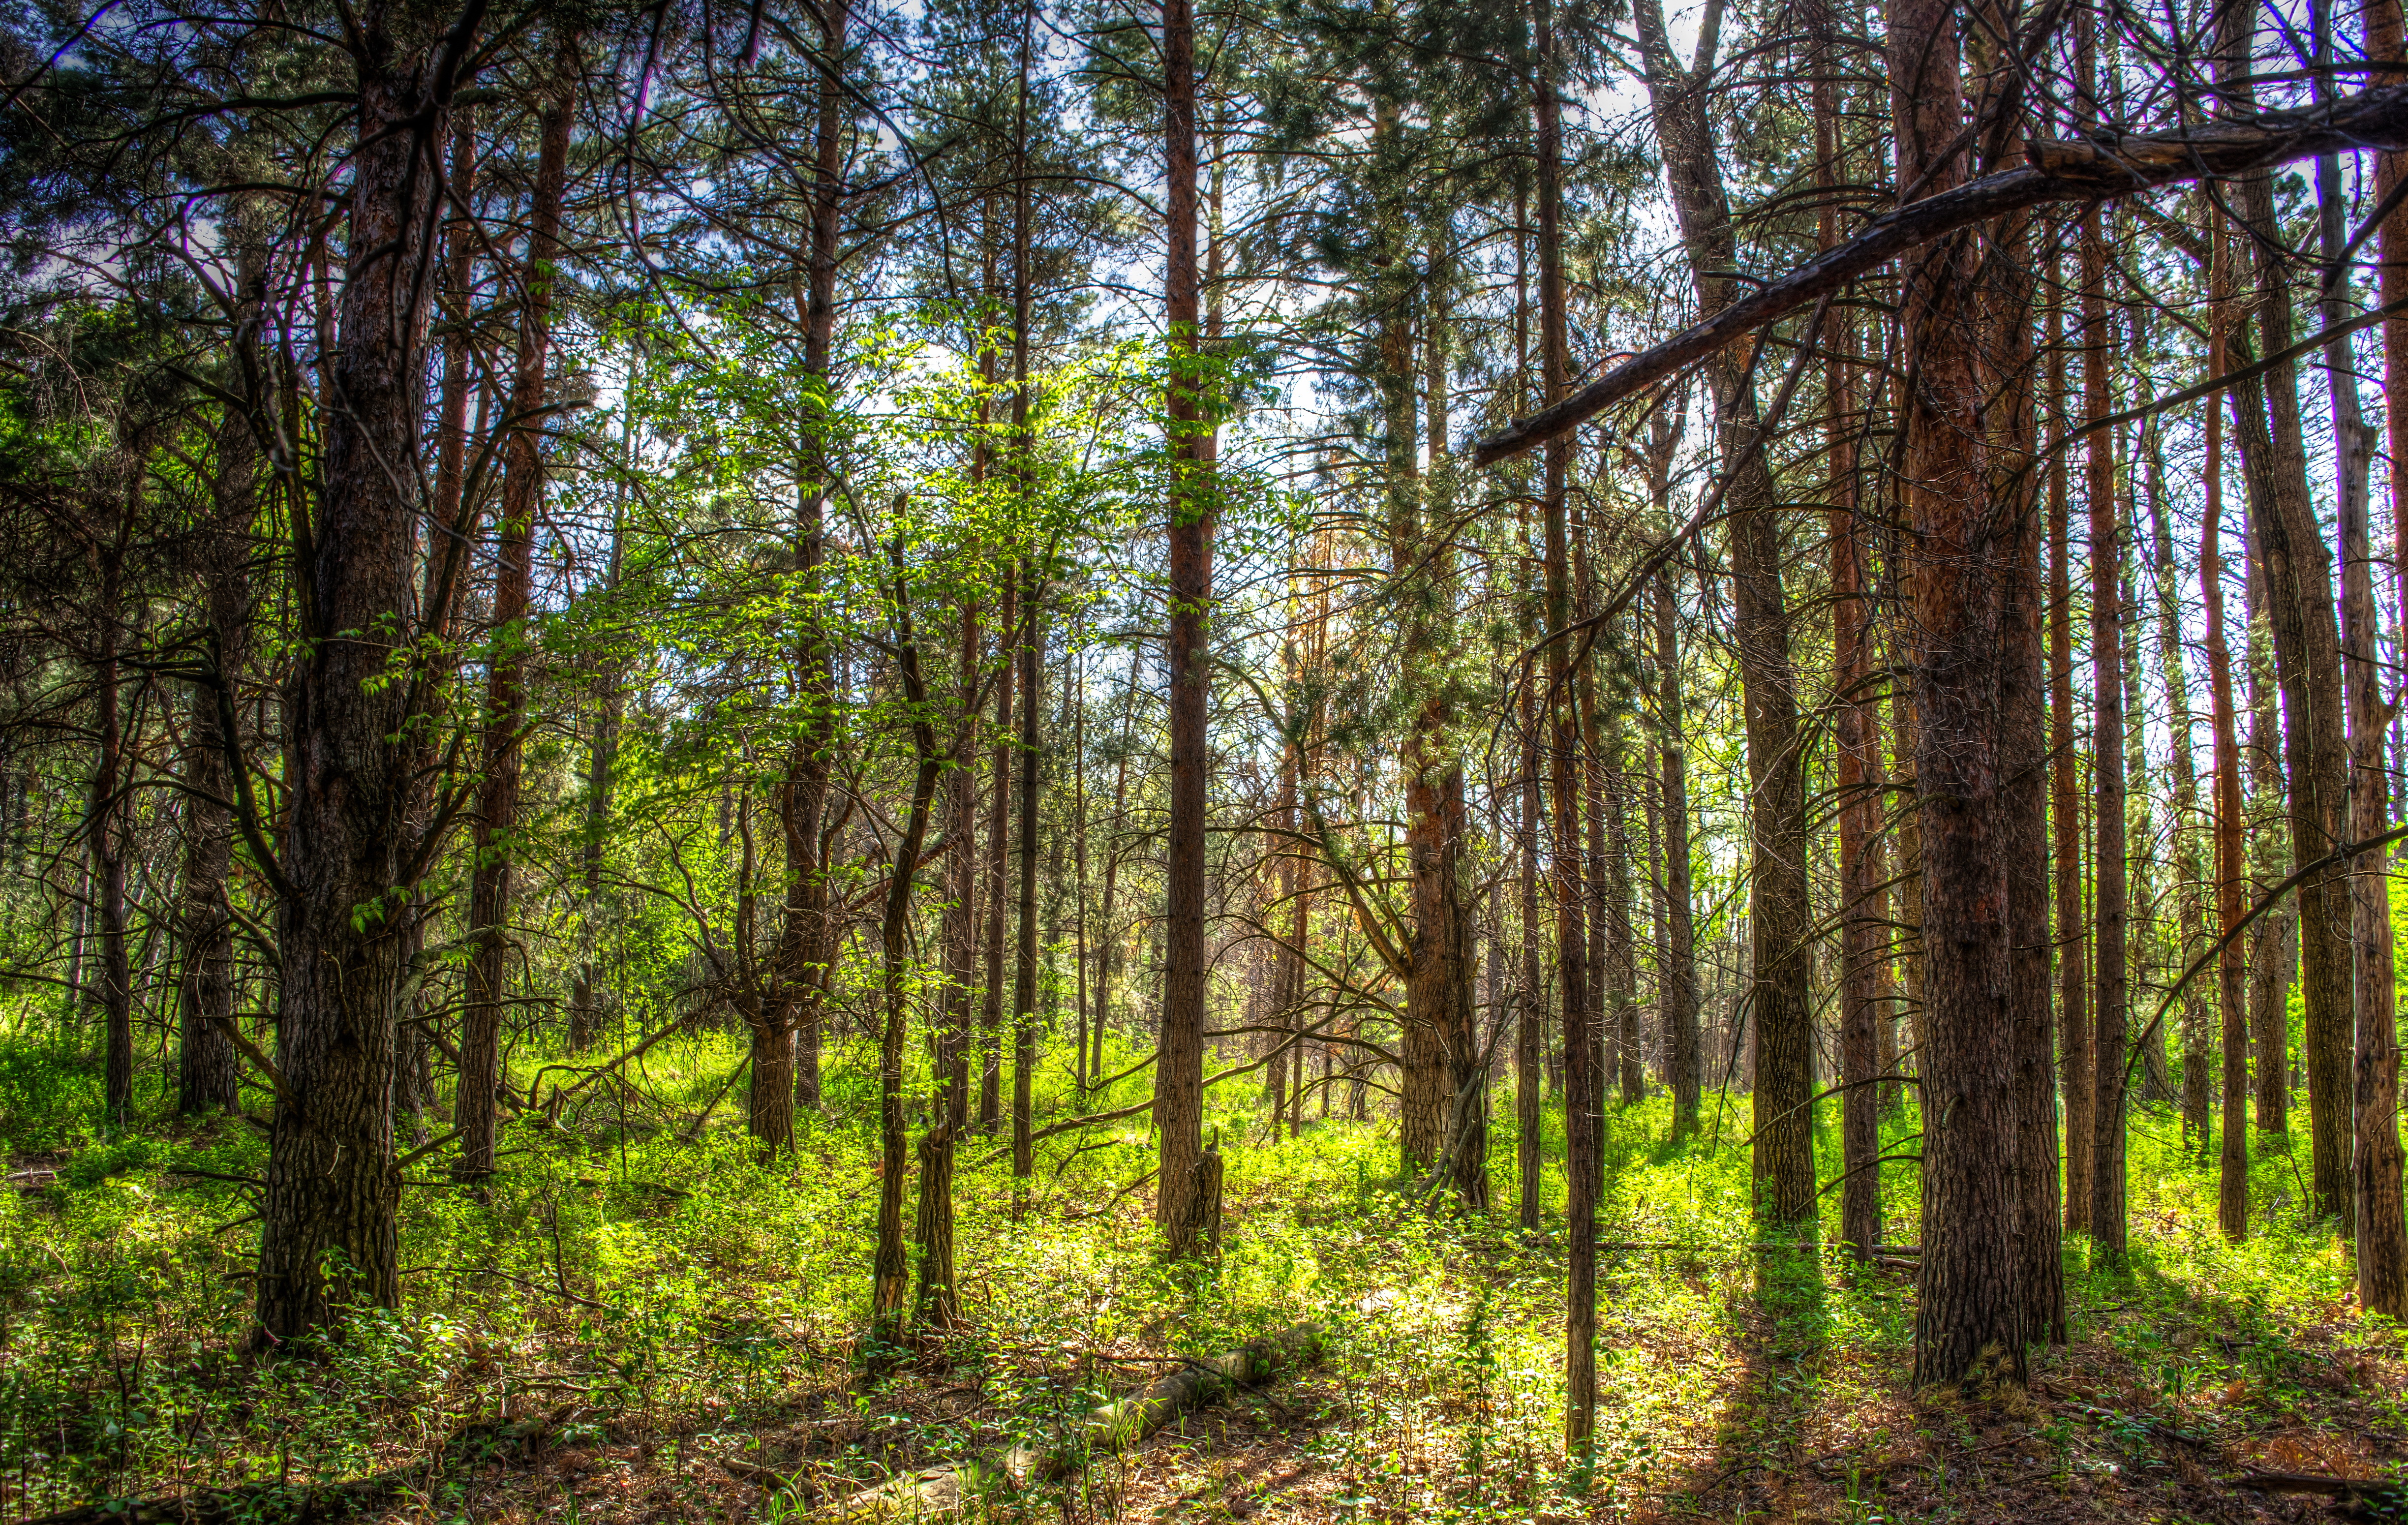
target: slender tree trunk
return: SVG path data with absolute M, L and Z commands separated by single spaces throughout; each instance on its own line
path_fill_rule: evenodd
M 120 630 L 122 574 L 130 531 L 139 515 L 147 452 L 136 449 L 122 503 L 94 549 L 96 578 L 91 666 L 94 698 L 93 749 L 86 817 L 101 978 L 99 1000 L 105 1032 L 104 1111 L 109 1121 L 120 1126 L 132 1120 L 134 1073 L 132 974 L 128 953 L 126 801 L 122 796 L 126 771 L 121 694 Z
M 1003 662 L 997 679 L 990 773 L 988 868 L 984 899 L 985 919 L 982 1018 L 979 1043 L 981 1057 L 979 1124 L 982 1131 L 992 1132 L 1001 1122 L 1003 1001 L 1003 959 L 1009 924 L 1007 893 L 1013 770 L 1011 738 L 1012 707 L 1017 689 L 1014 650 L 1010 643 L 1024 616 L 1019 605 L 1019 580 L 1007 577 L 998 641 Z
M 540 112 L 539 151 L 525 260 L 519 271 L 518 347 L 509 411 L 516 422 L 506 441 L 504 502 L 496 531 L 492 617 L 494 652 L 489 663 L 482 771 L 473 839 L 475 858 L 469 918 L 473 942 L 456 1117 L 463 1136 L 457 1173 L 474 1178 L 493 1172 L 500 1087 L 500 1029 L 513 942 L 509 931 L 523 777 L 535 515 L 541 502 L 547 374 L 572 108 L 565 80 L 548 89 Z M 790 1106 L 783 1129 L 763 1142 L 781 1148 L 792 1133 Z
M 2271 362 L 2256 384 L 2234 391 L 2240 442 L 2264 511 L 2256 516 L 2267 588 L 2276 672 L 2289 723 L 2283 733 L 2294 870 L 2325 856 L 2344 842 L 2347 770 L 2340 641 L 2335 616 L 2333 568 L 2310 493 L 2294 361 L 2272 359 L 2293 343 L 2293 300 L 2275 213 L 2271 171 L 2243 178 L 2233 188 L 2258 265 L 2257 342 Z M 2312 1213 L 2347 1221 L 2352 1189 L 2348 1119 L 2350 1002 L 2348 870 L 2341 866 L 2317 872 L 2298 889 L 2298 958 L 2310 1112 Z M 2235 113 L 2254 109 L 2249 35 L 2253 12 L 2234 5 L 2224 8 L 2219 64 L 2225 102 Z
M 1732 480 L 1725 496 L 1735 608 L 1734 632 L 1742 683 L 1750 807 L 1749 925 L 1753 940 L 1749 1003 L 1755 1037 L 1753 1170 L 1758 1215 L 1810 1240 L 1815 1232 L 1816 1182 L 1813 1157 L 1810 904 L 1807 887 L 1804 773 L 1773 482 L 1759 445 L 1760 422 L 1748 363 L 1734 348 L 1709 365 L 1721 462 Z M 1730 304 L 1739 260 L 1716 144 L 1705 108 L 1712 58 L 1688 70 L 1673 57 L 1657 0 L 1640 0 L 1634 12 L 1647 71 L 1655 124 L 1702 317 Z
M 1025 1179 L 1033 1173 L 1032 1115 L 1036 1033 L 1036 996 L 1039 927 L 1036 903 L 1039 794 L 1042 762 L 1039 722 L 1042 684 L 1044 632 L 1039 613 L 1039 589 L 1033 562 L 1024 562 L 1022 638 L 1019 652 L 1022 723 L 1020 743 L 1018 920 L 1013 997 L 1012 1155 L 1014 1178 Z M 1025 410 L 1025 386 L 1014 401 L 1016 415 Z
M 1868 544 L 1858 524 L 1854 373 L 1844 355 L 1853 346 L 1853 326 L 1844 324 L 1824 372 L 1832 632 L 1834 778 L 1839 861 L 1841 1079 L 1843 1084 L 1841 1238 L 1859 1259 L 1869 1259 L 1881 1238 L 1879 1098 L 1875 1088 L 1879 1053 L 1874 974 L 1883 911 L 1873 870 L 1878 820 L 1878 711 L 1870 688 L 1870 605 L 1867 590 Z M 1807 17 L 1811 35 L 1816 185 L 1828 197 L 1844 175 L 1839 121 L 1839 87 L 1828 7 L 1817 4 Z M 1836 199 L 1826 199 L 1817 213 L 1818 247 L 1828 251 L 1838 243 Z
M 2223 942 L 2218 955 L 2217 977 L 2222 1057 L 2218 1210 L 2219 1227 L 2228 1239 L 2239 1243 L 2248 1231 L 2248 1161 L 2245 1110 L 2248 1084 L 2244 946 L 2237 931 L 2243 913 L 2243 820 L 2237 730 L 2223 594 L 2224 566 L 2220 549 L 2223 463 L 2222 399 L 2210 397 L 2205 409 L 2204 500 L 2200 561 L 2215 755 L 2214 820 L 2216 927 Z M 2225 373 L 2230 253 L 2229 241 L 2220 226 L 2211 225 L 2209 375 L 2213 378 Z
M 2267 595 L 2258 523 L 2261 515 L 2258 475 L 2249 469 L 2249 450 L 2244 447 L 2244 603 L 2249 699 L 2248 779 L 2254 816 L 2249 847 L 2253 894 L 2263 894 L 2283 877 L 2272 819 L 2283 810 L 2284 784 L 2276 683 L 2272 675 Z M 2249 1025 L 2257 1065 L 2255 1121 L 2259 1131 L 2286 1133 L 2289 1093 L 2287 1004 L 2297 970 L 2297 901 L 2287 898 L 2254 923 L 2249 954 Z M 2231 397 L 2236 434 L 2246 433 L 2255 381 L 2236 383 Z
M 1208 626 L 1215 506 L 1209 448 L 1213 409 L 1196 361 L 1197 326 L 1196 98 L 1194 20 L 1188 0 L 1166 0 L 1163 14 L 1167 209 L 1166 315 L 1172 362 L 1168 405 L 1172 481 L 1168 509 L 1169 636 L 1168 644 L 1170 767 L 1170 801 L 1166 870 L 1166 952 L 1162 1023 L 1155 1071 L 1154 1120 L 1159 1139 L 1156 1220 L 1170 1256 L 1182 1259 L 1197 1249 L 1197 1172 L 1201 1163 L 1202 1045 L 1207 984 L 1205 829 L 1208 788 Z
M 2344 1216 L 2344 1228 L 2355 1231 L 2360 1307 L 2397 1319 L 2408 1316 L 2408 1222 L 2403 1222 L 2402 1161 L 2399 1118 L 2397 990 L 2386 852 L 2378 849 L 2353 859 L 2348 881 L 2355 1026 L 2351 1085 L 2354 1143 L 2353 1214 Z M 2334 434 L 2342 586 L 2342 648 L 2350 741 L 2349 838 L 2359 842 L 2381 835 L 2387 823 L 2388 779 L 2385 771 L 2384 735 L 2392 716 L 2382 692 L 2381 630 L 2373 587 L 2369 497 L 2370 440 L 2363 422 L 2350 342 L 2344 338 L 2327 342 L 2324 357 Z M 2335 155 L 2317 159 L 2315 178 L 2328 284 L 2321 316 L 2328 326 L 2346 321 L 2352 306 L 2341 289 L 2345 212 Z M 2329 0 L 2314 0 L 2310 14 L 2317 65 L 2330 60 Z M 2329 97 L 2329 88 L 2319 81 L 2318 98 Z
M 2050 725 L 2053 853 L 2056 896 L 2054 940 L 2057 947 L 2057 991 L 2065 1145 L 2063 1228 L 2086 1233 L 2090 1221 L 2095 1111 L 2093 1041 L 2088 1006 L 2088 928 L 2085 926 L 2083 898 L 2084 836 L 2081 807 L 2081 765 L 2074 736 L 2071 551 L 2067 452 L 2054 452 L 2049 466 L 2048 502 L 2051 702 Z M 2047 388 L 2052 411 L 2051 435 L 2062 438 L 2068 426 L 2063 304 L 2053 300 L 2047 310 Z M 2061 277 L 2051 285 L 2062 291 Z
M 1600 1086 L 1595 1025 L 1589 998 L 1581 858 L 1581 801 L 1577 780 L 1579 719 L 1572 694 L 1571 640 L 1568 637 L 1548 642 L 1547 694 L 1552 714 L 1553 885 L 1556 902 L 1557 975 L 1563 1014 L 1567 1151 L 1567 1450 L 1584 1465 L 1591 1451 L 1596 1403 L 1595 1212 L 1600 1183 L 1596 1144 Z M 1540 309 L 1544 400 L 1550 404 L 1566 393 L 1570 381 L 1566 299 L 1561 252 L 1561 137 L 1552 0 L 1536 0 L 1537 69 L 1533 101 L 1538 175 Z M 1572 613 L 1567 505 L 1570 440 L 1561 436 L 1546 444 L 1543 484 L 1547 629 L 1565 632 Z
M 1666 875 L 1667 937 L 1663 1025 L 1666 1029 L 1676 1136 L 1693 1130 L 1698 1125 L 1703 1067 L 1698 1022 L 1698 1000 L 1692 907 L 1692 878 L 1685 775 L 1686 732 L 1675 617 L 1674 572 L 1669 566 L 1657 575 L 1653 596 L 1657 667 Z
M 899 547 L 893 548 L 896 670 L 909 707 L 917 766 L 903 828 L 894 849 L 881 925 L 881 981 L 883 1007 L 880 1043 L 880 1123 L 881 1155 L 872 1283 L 872 1325 L 875 1335 L 890 1343 L 897 1333 L 910 1278 L 902 1219 L 904 1183 L 910 1154 L 903 1086 L 910 958 L 907 942 L 912 888 L 929 821 L 936 786 L 947 760 L 927 713 L 927 698 L 912 626 L 910 594 Z M 926 1201 L 951 1185 L 931 1179 Z
M 2113 429 L 2099 428 L 2087 438 L 2086 474 L 2091 605 L 2095 857 L 2096 1019 L 2094 1028 L 2089 1231 L 2106 1254 L 2120 1257 L 2126 1242 L 2125 1107 L 2128 1050 L 2128 957 L 2126 745 L 2122 676 L 2121 522 L 2115 493 Z M 2105 243 L 2099 211 L 2093 208 L 2082 220 L 2079 241 L 2084 360 L 2083 395 L 2086 422 L 2103 420 L 2112 408 L 2107 377 L 2115 346 L 2104 299 Z M 2085 32 L 2084 59 L 2076 65 L 2086 89 L 2092 77 L 2090 32 Z
M 2172 750 L 2172 832 L 2177 882 L 2177 970 L 2187 968 L 2201 948 L 2201 887 L 2207 875 L 2200 859 L 2197 825 L 2199 807 L 2191 733 L 2193 724 L 2177 596 L 2180 586 L 2163 500 L 2162 449 L 2157 432 L 2147 433 L 2145 470 L 2158 625 L 2157 644 L 2167 698 Z M 2205 1016 L 2196 981 L 2181 996 L 2180 1021 L 2184 1058 L 2182 1096 L 2185 1131 L 2203 1155 L 2211 1132 L 2208 1045 Z

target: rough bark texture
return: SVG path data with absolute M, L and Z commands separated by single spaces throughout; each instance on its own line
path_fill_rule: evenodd
M 433 161 L 465 36 L 413 50 L 393 36 L 381 12 L 367 12 L 359 57 L 360 145 L 350 160 L 348 256 L 321 449 L 320 489 L 296 534 L 296 559 L 305 571 L 295 609 L 305 645 L 286 703 L 289 808 L 278 933 L 284 966 L 277 1057 L 284 1079 L 263 1194 L 256 1311 L 263 1341 L 286 1342 L 316 1331 L 342 1302 L 396 1303 L 398 1173 L 393 1164 L 391 1111 L 395 1004 L 409 914 L 401 896 L 411 782 L 408 685 L 380 682 L 392 655 L 391 638 L 367 637 L 409 610 L 429 321 L 438 210 Z
M 2086 499 L 2088 522 L 2093 725 L 2096 1012 L 2093 1040 L 2089 1231 L 2105 1253 L 2120 1256 L 2126 1240 L 2125 1115 L 2128 1010 L 2126 783 L 2127 754 L 2121 664 L 2124 611 L 2121 598 L 2122 524 L 2114 489 L 2114 430 L 2100 429 L 2089 437 L 2086 459 Z M 2099 211 L 2085 216 L 2080 236 L 2085 421 L 2101 420 L 2111 408 L 2107 377 L 2115 347 L 2103 296 L 2105 247 Z
M 2057 951 L 2057 993 L 2065 1145 L 2063 1228 L 2087 1232 L 2091 1198 L 2091 1148 L 2095 1116 L 2089 996 L 2089 940 L 2083 905 L 2084 835 L 2080 801 L 2082 767 L 2074 743 L 2071 544 L 2070 537 L 2070 494 L 2065 452 L 2057 452 L 2050 462 L 2048 497 L 2051 704 L 2050 730 L 2053 853 L 2056 897 L 2054 937 Z M 2068 426 L 2063 308 L 2053 303 L 2048 311 L 2047 388 L 2052 407 L 2051 434 L 2061 437 Z
M 1924 1071 L 1924 1227 L 1914 1340 L 1914 1383 L 1920 1387 L 1998 1374 L 2021 1384 L 2027 1323 L 2019 1244 L 2023 1203 L 2014 1001 L 2013 917 L 2007 856 L 2022 844 L 2012 823 L 2004 720 L 2011 566 L 2019 502 L 1994 503 L 1985 476 L 1979 240 L 1967 235 L 1932 245 L 1903 272 L 1900 365 L 1913 381 L 1901 396 L 1907 515 L 1914 543 L 1912 625 L 1924 885 L 1922 917 L 1928 1045 Z M 1942 194 L 1965 176 L 1964 154 L 1950 150 L 1963 122 L 1956 16 L 1941 0 L 1900 0 L 1890 7 L 1888 36 L 1899 176 Z
M 833 648 L 815 622 L 805 622 L 796 648 L 796 687 L 803 723 L 789 755 L 780 802 L 786 844 L 787 897 L 780 956 L 786 1021 L 796 1032 L 796 1102 L 815 1109 L 821 1101 L 820 1061 L 823 1013 L 836 930 L 828 925 L 826 811 L 836 736 Z M 803 296 L 804 369 L 819 381 L 819 396 L 827 396 L 832 368 L 840 229 L 845 190 L 841 170 L 843 139 L 851 122 L 841 78 L 849 21 L 849 0 L 829 0 L 823 12 L 826 64 L 839 74 L 824 82 L 818 101 L 810 227 Z M 824 418 L 805 433 L 797 475 L 798 511 L 794 533 L 796 580 L 808 593 L 817 587 L 825 555 L 824 511 L 828 486 Z
M 2206 458 L 2200 568 L 2211 689 L 2211 715 L 2214 750 L 2214 840 L 2216 930 L 2224 942 L 2218 955 L 2216 987 L 2220 1014 L 2221 1074 L 2218 1217 L 2221 1232 L 2235 1242 L 2246 1237 L 2248 1226 L 2246 1103 L 2248 1091 L 2245 947 L 2236 930 L 2243 911 L 2243 813 L 2233 686 L 2225 616 L 2221 543 L 2223 449 L 2222 400 L 2211 398 L 2205 409 Z M 2225 299 L 2229 292 L 2229 245 L 2219 228 L 2212 233 L 2209 371 L 2219 376 L 2225 368 Z
M 1208 784 L 1208 629 L 1214 510 L 1207 438 L 1211 429 L 1211 409 L 1194 362 L 1197 331 L 1196 100 L 1194 18 L 1188 0 L 1167 0 L 1163 13 L 1167 226 L 1166 315 L 1173 367 L 1168 396 L 1171 484 L 1168 507 L 1169 632 L 1168 646 L 1170 773 L 1170 803 L 1166 861 L 1166 957 L 1154 1115 L 1159 1144 L 1156 1220 L 1170 1255 L 1182 1258 L 1197 1249 L 1194 1206 L 1201 1142 L 1202 1040 L 1207 974 L 1205 826 Z

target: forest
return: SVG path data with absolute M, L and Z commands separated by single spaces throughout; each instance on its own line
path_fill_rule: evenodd
M 2408 877 L 2408 71 L 2400 0 L 0 0 L 0 1521 L 134 1525 L 303 1521 L 1436 1520 L 2229 1521 L 2408 1518 L 2408 1278 L 2397 999 Z

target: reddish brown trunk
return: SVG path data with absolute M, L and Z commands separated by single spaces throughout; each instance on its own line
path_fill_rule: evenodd
M 1209 448 L 1211 408 L 1197 361 L 1198 304 L 1195 48 L 1193 13 L 1188 0 L 1166 0 L 1163 14 L 1167 229 L 1165 304 L 1172 371 L 1167 397 L 1172 481 L 1168 506 L 1169 631 L 1168 649 L 1170 771 L 1169 820 L 1166 851 L 1166 959 L 1153 1118 L 1160 1140 L 1156 1219 L 1169 1254 L 1182 1258 L 1198 1248 L 1197 1178 L 1201 1157 L 1202 1040 L 1207 976 L 1205 851 L 1207 788 L 1208 613 L 1211 597 L 1214 505 Z
M 1980 368 L 1980 242 L 1966 235 L 1929 245 L 1904 271 L 1900 365 L 1914 381 L 1902 397 L 1907 514 L 1915 548 L 1913 591 L 1916 780 L 1920 799 L 1928 1047 L 1923 1075 L 1925 1215 L 1913 1378 L 1918 1387 L 1958 1381 L 1986 1365 L 2020 1383 L 2024 1374 L 2026 1300 L 2019 1252 L 2021 1124 L 2015 1060 L 2012 890 L 2007 857 L 2023 844 L 2014 824 L 2004 711 L 2008 698 L 2015 525 L 1995 530 L 1983 455 L 1985 383 Z M 1965 179 L 1965 154 L 1952 149 L 1963 122 L 1956 15 L 1938 0 L 1899 0 L 1891 6 L 1888 33 L 1899 176 L 1938 194 Z
M 538 163 L 525 259 L 520 269 L 519 331 L 502 511 L 495 535 L 496 554 L 482 776 L 473 838 L 475 860 L 469 919 L 474 944 L 464 1028 L 456 1119 L 463 1133 L 458 1173 L 478 1177 L 493 1171 L 500 1084 L 499 1035 L 513 942 L 509 928 L 523 774 L 523 736 L 528 725 L 525 689 L 532 583 L 534 517 L 541 501 L 547 367 L 572 112 L 565 90 L 556 87 L 542 108 Z

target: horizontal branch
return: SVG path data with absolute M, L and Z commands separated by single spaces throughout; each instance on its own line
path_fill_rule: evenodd
M 1469 447 L 1474 465 L 1487 467 L 1570 431 L 1603 409 L 1656 384 L 1782 316 L 1830 294 L 1900 254 L 1967 227 L 2046 203 L 2095 201 L 2190 180 L 2237 177 L 2300 159 L 2360 149 L 2408 150 L 2408 85 L 2366 91 L 2312 110 L 2269 112 L 2166 134 L 2104 134 L 2080 141 L 2033 140 L 2025 166 L 1993 174 L 1894 209 L 1870 223 L 1862 232 L 1655 348 L 1630 357 L 1569 396 Z

